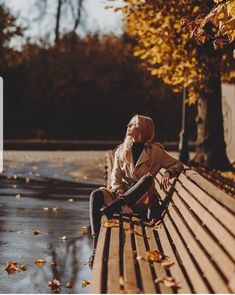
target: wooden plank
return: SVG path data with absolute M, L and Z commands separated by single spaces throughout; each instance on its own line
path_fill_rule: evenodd
M 178 234 L 172 222 L 169 218 L 165 218 L 165 224 L 174 242 L 177 252 L 178 252 L 188 276 L 196 293 L 209 293 L 209 291 L 205 283 L 197 269 L 191 257 L 190 256 L 188 251 L 180 236 Z
M 149 247 L 152 251 L 156 249 L 159 251 L 161 250 L 159 249 L 158 249 L 153 231 L 151 227 L 147 226 L 145 228 L 147 238 L 148 238 Z M 157 279 L 158 278 L 162 276 L 167 276 L 167 274 L 165 268 L 159 263 L 154 263 L 154 267 Z M 173 292 L 172 288 L 166 287 L 163 283 L 159 283 L 159 286 L 161 293 L 165 293 L 168 294 L 173 293 Z M 165 252 L 164 254 L 166 255 Z
M 195 214 L 200 217 L 200 218 L 207 227 L 216 238 L 219 242 L 229 254 L 232 258 L 234 261 L 235 259 L 235 240 L 233 236 L 221 225 L 221 223 L 216 220 L 213 215 L 212 215 L 199 203 L 182 187 L 181 188 L 178 192 L 180 195 L 188 205 Z
M 110 238 L 109 253 L 108 259 L 107 278 L 107 293 L 111 294 L 115 294 L 120 293 L 120 269 L 119 244 L 120 246 L 119 239 L 120 239 L 119 234 L 119 227 L 112 227 L 111 230 Z
M 130 231 L 127 231 L 131 228 L 130 225 L 130 221 L 124 220 L 123 221 L 123 227 L 124 231 L 123 234 L 124 238 L 123 249 L 123 265 L 124 285 L 124 293 L 135 293 L 133 294 L 139 293 L 139 290 L 137 286 L 137 282 L 134 261 L 132 245 L 131 240 L 131 235 Z
M 188 180 L 184 174 L 180 178 L 181 183 L 177 182 L 176 189 L 179 190 L 182 185 L 186 187 L 190 192 L 192 192 L 196 199 L 208 209 L 214 216 L 218 218 L 223 225 L 233 234 L 235 235 L 235 219 L 234 214 L 233 214 L 222 205 L 219 203 L 217 201 L 207 194 L 200 188 L 195 184 Z
M 227 277 L 228 281 L 231 277 L 231 274 L 235 272 L 235 265 L 215 240 L 213 240 L 211 236 L 205 231 L 201 223 L 198 222 L 189 211 L 185 206 L 179 197 L 174 192 L 173 196 L 173 200 L 176 206 L 180 212 L 182 214 L 188 225 L 194 233 L 196 237 L 196 238 L 202 245 L 210 255 L 212 260 L 214 260 L 224 274 Z
M 145 293 L 151 294 L 155 294 L 156 292 L 155 284 L 153 281 L 153 279 L 150 268 L 150 263 L 144 259 L 143 259 L 139 259 L 138 261 L 140 269 L 142 281 L 143 291 Z M 144 258 L 145 258 L 146 254 L 146 249 L 143 236 L 135 235 L 136 248 L 137 252 L 137 257 L 140 256 L 141 256 Z M 139 226 L 135 225 L 134 228 L 135 231 L 142 234 L 142 230 Z
M 93 267 L 91 274 L 91 286 L 90 284 L 91 293 L 98 294 L 102 293 L 102 289 L 103 269 L 103 264 L 105 252 L 105 244 L 106 240 L 107 228 L 101 225 L 100 231 L 97 244 L 95 257 Z M 103 223 L 106 219 L 104 216 L 102 220 Z
M 208 258 L 205 253 L 200 247 L 196 241 L 194 237 L 190 232 L 188 228 L 186 227 L 184 222 L 176 212 L 171 203 L 169 206 L 170 215 L 171 213 L 172 218 L 177 225 L 177 227 L 184 239 L 187 245 L 187 247 L 190 251 L 199 266 L 203 272 L 204 275 L 210 284 L 213 289 L 215 293 L 229 293 L 229 290 L 225 284 L 224 281 L 214 267 L 211 262 Z M 184 258 L 183 256 L 181 258 L 184 262 Z
M 220 190 L 195 171 L 193 170 L 186 171 L 186 177 L 193 181 L 207 193 L 212 197 L 222 204 L 235 214 L 235 199 L 230 196 L 222 191 Z
M 183 272 L 180 265 L 175 252 L 174 251 L 172 246 L 173 246 L 169 240 L 165 229 L 163 225 L 162 228 L 158 230 L 158 234 L 161 242 L 161 245 L 165 254 L 170 257 L 170 258 L 174 263 L 171 267 L 170 269 L 172 276 L 177 280 L 175 281 L 179 282 L 180 287 L 177 291 L 182 294 L 191 294 L 192 292 Z

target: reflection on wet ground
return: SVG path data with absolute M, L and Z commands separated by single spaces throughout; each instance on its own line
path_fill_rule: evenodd
M 69 154 L 63 154 L 64 159 L 50 161 L 50 152 L 48 152 L 47 157 L 40 160 L 40 153 L 37 151 L 37 161 L 35 162 L 36 155 L 32 152 L 25 153 L 28 157 L 27 162 L 22 158 L 22 154 L 15 152 L 14 155 L 8 154 L 4 164 L 4 171 L 0 178 L 0 203 L 2 207 L 0 211 L 0 287 L 1 293 L 55 293 L 48 286 L 48 282 L 56 278 L 61 282 L 60 293 L 89 293 L 89 286 L 82 289 L 82 280 L 90 280 L 90 272 L 87 262 L 91 249 L 91 242 L 89 235 L 85 235 L 80 232 L 80 227 L 89 225 L 88 201 L 90 192 L 103 184 L 103 152 L 86 153 L 76 154 L 76 162 L 72 156 L 69 162 Z M 8 261 L 15 261 L 20 264 L 28 264 L 28 270 L 8 274 L 5 270 L 5 266 Z M 47 260 L 44 266 L 35 265 L 35 260 L 40 258 Z M 36 228 L 40 231 L 38 235 L 32 234 Z M 67 281 L 71 283 L 72 288 L 66 288 Z M 64 170 L 68 171 L 63 177 Z M 83 181 L 78 182 L 78 178 Z M 52 261 L 56 265 L 51 265 Z

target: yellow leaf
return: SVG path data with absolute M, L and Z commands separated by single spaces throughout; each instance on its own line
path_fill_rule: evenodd
M 84 288 L 91 283 L 90 282 L 90 281 L 87 280 L 83 280 L 82 283 L 82 288 Z
M 103 226 L 108 228 L 115 227 L 119 227 L 119 220 L 111 219 L 106 221 L 105 221 L 103 225 Z
M 46 262 L 47 261 L 41 258 L 37 259 L 36 258 L 35 263 L 36 265 L 41 266 L 45 265 Z

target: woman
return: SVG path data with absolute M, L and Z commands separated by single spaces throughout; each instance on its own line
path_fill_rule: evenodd
M 111 175 L 111 186 L 109 189 L 102 187 L 92 192 L 90 198 L 90 217 L 93 240 L 93 252 L 89 260 L 90 268 L 92 266 L 96 248 L 96 244 L 100 228 L 101 215 L 104 214 L 110 219 L 115 212 L 123 211 L 130 214 L 137 213 L 144 218 L 147 214 L 152 223 L 156 223 L 156 203 L 157 205 L 156 192 L 154 186 L 154 177 L 162 167 L 166 169 L 161 181 L 161 188 L 168 189 L 170 178 L 177 176 L 183 168 L 183 164 L 170 156 L 159 142 L 152 142 L 155 135 L 155 130 L 153 120 L 147 116 L 135 115 L 130 121 L 127 127 L 126 135 L 123 143 L 116 148 L 113 167 Z M 107 207 L 103 208 L 104 204 Z

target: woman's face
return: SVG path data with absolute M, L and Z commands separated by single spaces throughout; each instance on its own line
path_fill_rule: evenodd
M 140 139 L 139 126 L 138 121 L 136 117 L 133 117 L 127 126 L 127 135 L 132 137 L 135 141 L 138 141 Z

